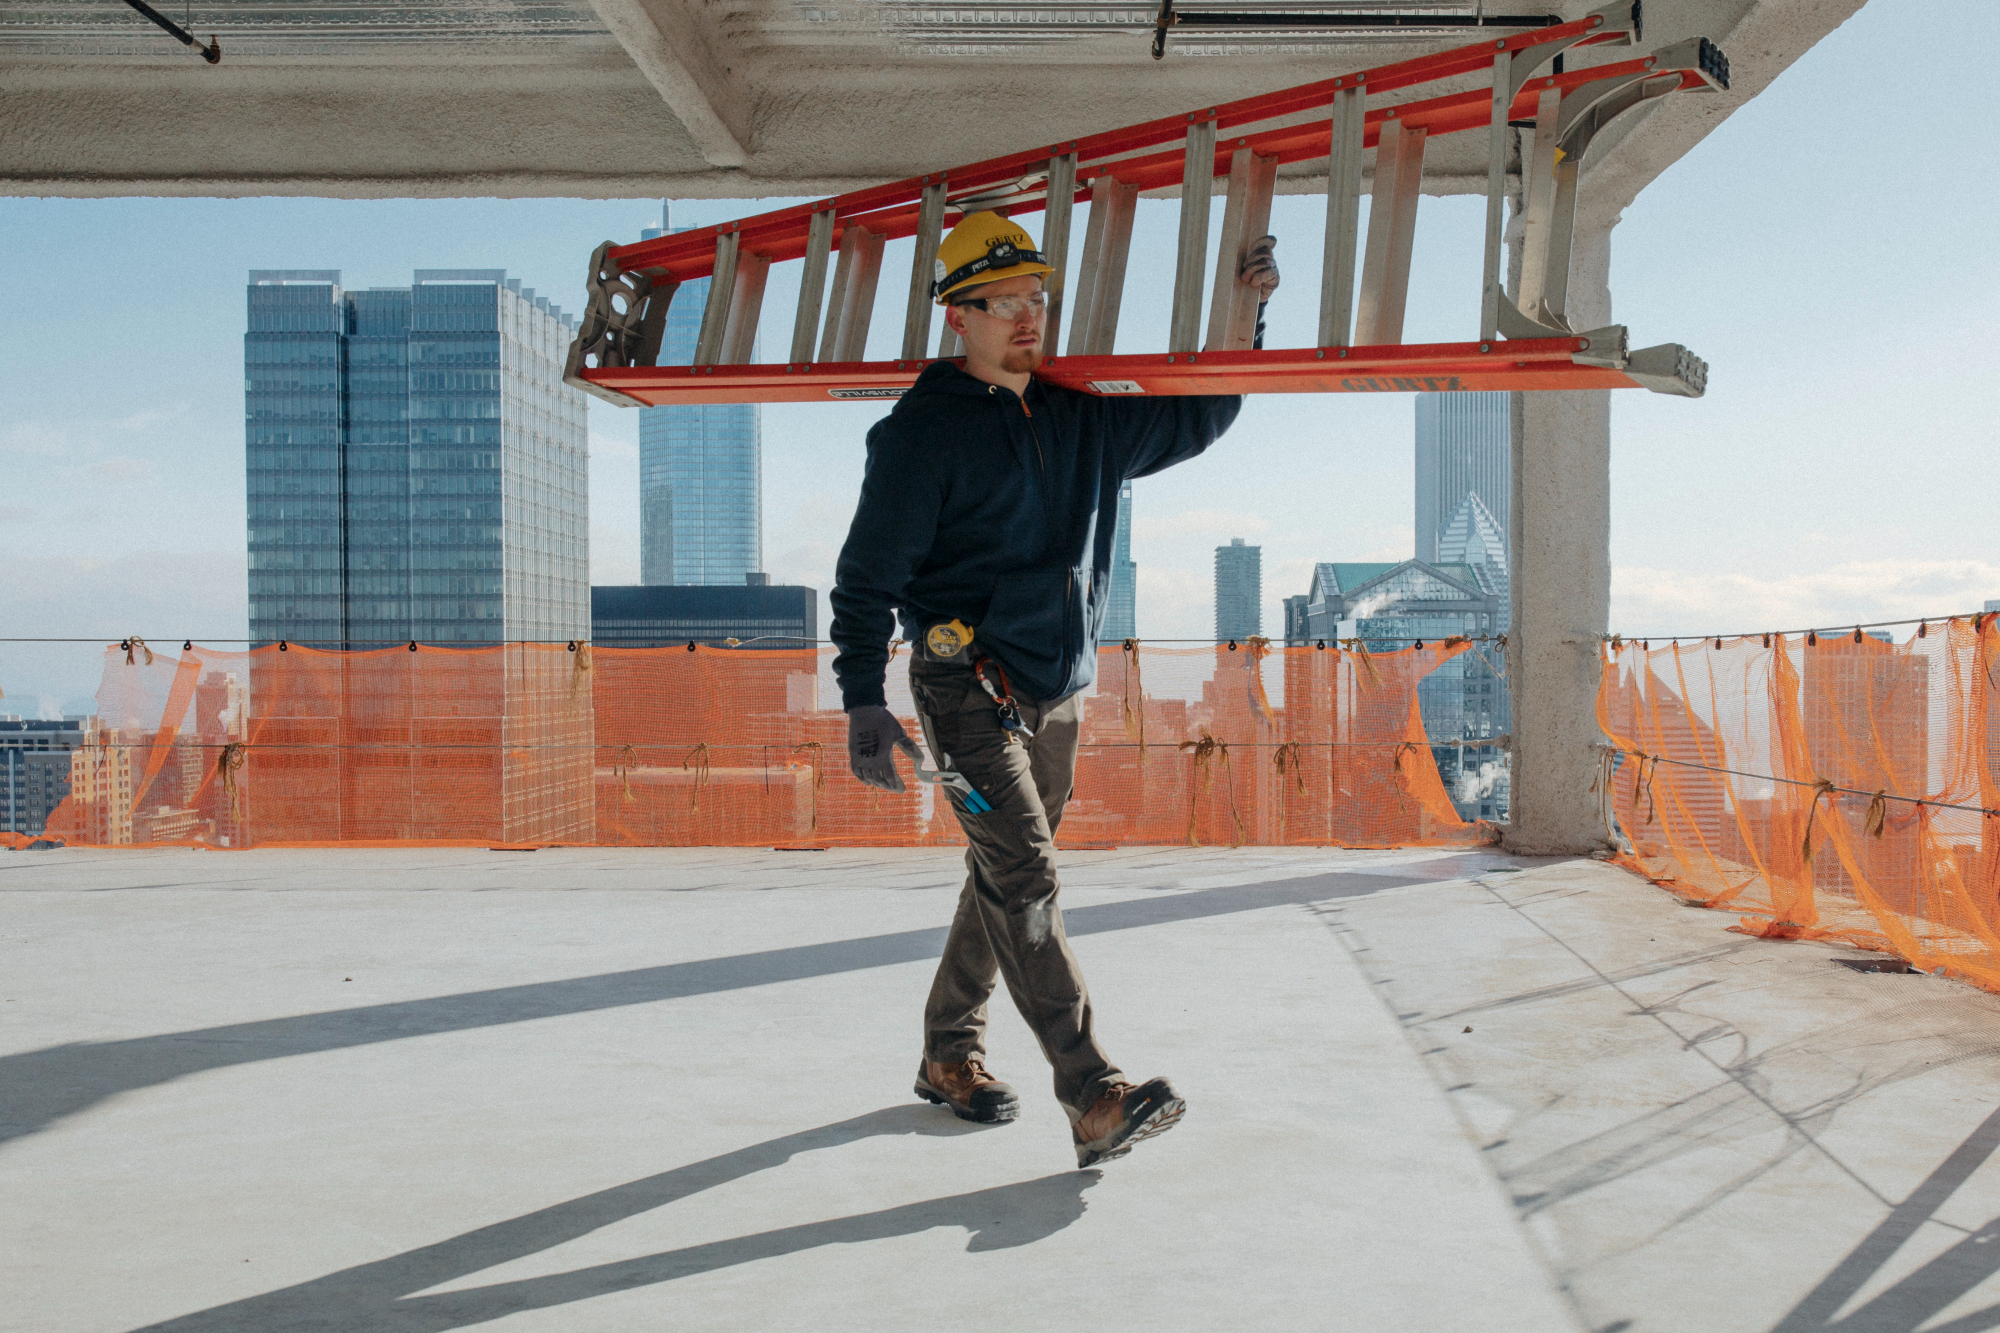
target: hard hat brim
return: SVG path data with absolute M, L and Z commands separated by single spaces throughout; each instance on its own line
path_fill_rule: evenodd
M 986 285 L 1023 276 L 1045 276 L 1056 271 L 1051 265 L 1037 263 L 1023 263 L 1008 268 L 980 274 L 962 280 L 940 293 L 935 302 L 940 306 L 950 306 L 952 294 L 974 287 Z

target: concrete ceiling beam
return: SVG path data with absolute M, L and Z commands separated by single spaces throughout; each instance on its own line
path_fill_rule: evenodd
M 590 0 L 604 24 L 683 125 L 706 161 L 714 167 L 740 167 L 748 161 L 745 127 L 730 88 L 728 73 L 718 62 L 698 18 L 682 0 Z

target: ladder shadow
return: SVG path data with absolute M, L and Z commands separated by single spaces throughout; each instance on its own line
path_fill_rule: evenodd
M 544 1309 L 830 1245 L 864 1243 L 954 1226 L 967 1230 L 970 1253 L 1010 1248 L 1043 1240 L 1077 1221 L 1086 1209 L 1083 1194 L 1101 1178 L 1097 1171 L 1072 1172 L 844 1217 L 785 1227 L 560 1273 L 429 1295 L 416 1294 L 561 1245 L 588 1233 L 786 1163 L 798 1154 L 849 1145 L 871 1137 L 906 1135 L 952 1137 L 986 1132 L 929 1106 L 910 1105 L 889 1108 L 782 1137 L 622 1184 L 405 1252 L 279 1289 L 148 1325 L 134 1333 L 233 1333 L 242 1329 L 366 1330 L 370 1333 L 442 1333 L 523 1311 Z
M 2000 1272 L 2000 1216 L 1992 1219 L 1843 1317 L 1835 1316 L 1934 1216 L 1940 1207 L 2000 1149 L 2000 1109 L 1993 1112 L 1769 1331 L 1773 1333 L 1913 1333 L 1922 1326 L 1926 1333 L 1979 1333 L 2000 1327 L 2000 1303 L 1943 1323 L 1928 1324 L 1945 1308 Z
M 749 988 L 938 958 L 947 932 L 942 926 L 580 977 L 256 1021 L 102 1043 L 70 1043 L 0 1057 L 0 1144 L 33 1133 L 115 1096 L 202 1072 L 262 1061 Z M 1382 873 L 1341 872 L 1188 892 L 1164 893 L 1065 911 L 1066 930 L 1073 937 L 1351 896 L 1448 878 L 1456 863 L 1444 858 Z

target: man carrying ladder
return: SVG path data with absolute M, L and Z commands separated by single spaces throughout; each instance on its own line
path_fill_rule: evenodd
M 932 292 L 965 349 L 964 366 L 933 362 L 868 437 L 865 480 L 831 593 L 836 674 L 849 718 L 849 761 L 857 778 L 895 793 L 905 789 L 893 755 L 918 751 L 885 705 L 884 679 L 897 612 L 912 650 L 911 684 L 930 754 L 967 838 L 967 876 L 928 1001 L 916 1093 L 972 1121 L 1016 1119 L 1020 1100 L 983 1065 L 987 1002 L 1001 978 L 1053 1067 L 1055 1094 L 1070 1118 L 1080 1167 L 1122 1156 L 1137 1142 L 1171 1128 L 1186 1108 L 1167 1078 L 1131 1083 L 1098 1045 L 1088 991 L 1063 931 L 1053 837 L 1072 789 L 1079 730 L 1077 693 L 1091 684 L 1106 607 L 1120 484 L 1197 456 L 1228 428 L 1241 406 L 1241 397 L 1095 397 L 1037 382 L 1047 318 L 1042 276 L 1053 271 L 1021 226 L 988 211 L 967 215 L 939 245 Z M 1270 236 L 1252 246 L 1236 277 L 1267 298 L 1279 285 Z

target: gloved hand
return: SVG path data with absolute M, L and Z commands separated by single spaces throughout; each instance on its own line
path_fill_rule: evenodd
M 1259 302 L 1268 301 L 1278 288 L 1281 274 L 1274 258 L 1275 236 L 1265 235 L 1253 242 L 1239 270 L 1239 281 L 1259 289 Z
M 896 748 L 914 748 L 901 724 L 885 706 L 863 705 L 848 710 L 848 753 L 851 772 L 862 782 L 886 791 L 901 793 L 907 789 L 895 766 L 894 755 Z

